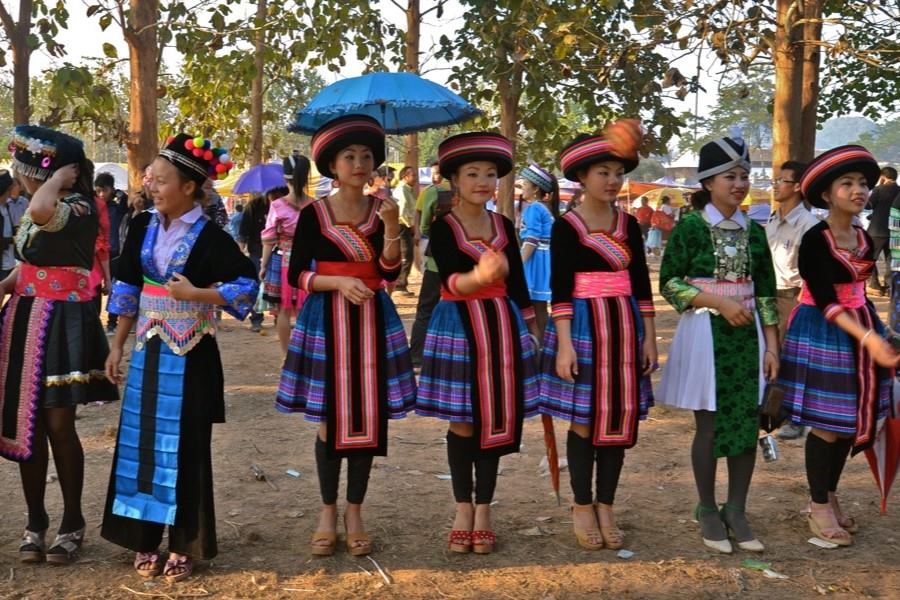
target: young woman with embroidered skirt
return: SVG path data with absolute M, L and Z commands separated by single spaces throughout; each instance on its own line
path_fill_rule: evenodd
M 286 196 L 274 200 L 270 205 L 265 227 L 261 234 L 263 249 L 261 263 L 261 275 L 266 274 L 267 279 L 277 280 L 277 296 L 266 297 L 276 303 L 278 308 L 277 326 L 278 338 L 286 355 L 292 327 L 291 318 L 295 318 L 308 293 L 290 285 L 288 274 L 292 245 L 301 210 L 313 200 L 305 194 L 310 168 L 310 163 L 308 158 L 297 153 L 283 159 L 284 175 L 289 192 Z
M 873 156 L 863 146 L 840 146 L 822 154 L 811 163 L 801 180 L 801 189 L 806 199 L 815 207 L 829 210 L 829 217 L 804 234 L 799 250 L 798 265 L 803 282 L 798 304 L 791 316 L 785 341 L 779 381 L 786 390 L 784 406 L 792 422 L 812 428 L 805 445 L 807 477 L 811 494 L 809 524 L 814 535 L 840 545 L 850 545 L 858 527 L 856 521 L 842 512 L 835 494 L 847 457 L 873 445 L 879 423 L 889 414 L 893 371 L 900 359 L 885 339 L 886 331 L 866 293 L 866 283 L 874 266 L 873 243 L 868 234 L 852 220 L 865 208 L 869 191 L 879 177 L 879 167 Z
M 692 197 L 697 209 L 683 218 L 672 231 L 660 269 L 660 289 L 663 296 L 681 315 L 656 397 L 665 404 L 694 411 L 696 430 L 691 451 L 693 470 L 700 500 L 695 510 L 705 546 L 722 553 L 732 553 L 729 532 L 742 550 L 757 552 L 765 550 L 750 528 L 744 511 L 755 464 L 759 423 L 757 410 L 767 381 L 776 378 L 778 366 L 777 314 L 773 266 L 764 229 L 744 215 L 739 208 L 749 189 L 750 160 L 747 146 L 741 139 L 721 138 L 702 146 L 697 175 L 704 188 Z M 728 458 L 728 500 L 719 511 L 715 495 L 716 467 L 719 457 Z
M 530 297 L 534 308 L 537 330 L 541 336 L 546 328 L 548 316 L 547 305 L 551 298 L 550 285 L 550 234 L 553 223 L 559 216 L 560 194 L 556 177 L 536 164 L 532 164 L 519 173 L 523 181 L 523 202 L 528 202 L 522 213 L 521 243 L 521 254 Z
M 302 208 L 295 233 L 288 274 L 290 283 L 308 294 L 293 330 L 275 404 L 281 412 L 304 412 L 306 420 L 321 424 L 315 443 L 315 455 L 323 505 L 311 545 L 313 555 L 331 555 L 336 549 L 337 497 L 342 458 L 347 457 L 347 508 L 344 516 L 347 550 L 352 555 L 370 554 L 373 543 L 363 527 L 361 512 L 374 456 L 386 456 L 388 419 L 402 418 L 414 407 L 415 383 L 405 331 L 394 306 L 384 289 L 384 281 L 395 281 L 400 269 L 399 210 L 394 200 L 362 195 L 372 171 L 384 161 L 385 134 L 379 122 L 365 116 L 351 115 L 328 122 L 315 133 L 311 143 L 313 159 L 320 173 L 339 182 L 339 192 Z
M 610 129 L 624 135 L 625 145 L 601 135 L 580 135 L 560 153 L 561 167 L 567 179 L 580 181 L 584 187 L 583 203 L 553 224 L 551 243 L 552 322 L 545 334 L 542 363 L 540 412 L 570 421 L 567 443 L 567 456 L 574 499 L 573 522 L 578 543 L 586 549 L 621 548 L 625 535 L 615 526 L 612 508 L 626 449 L 636 445 L 639 420 L 644 419 L 653 402 L 649 373 L 658 366 L 652 294 L 641 229 L 636 219 L 616 207 L 616 197 L 624 182 L 624 174 L 637 167 L 641 132 L 634 121 L 620 121 Z M 596 464 L 596 496 L 591 488 Z
M 93 197 L 93 165 L 85 156 L 81 141 L 58 131 L 38 126 L 17 126 L 9 147 L 12 154 L 12 169 L 32 198 L 14 239 L 14 251 L 19 264 L 0 285 L 3 295 L 12 294 L 0 315 L 0 455 L 18 462 L 29 518 L 18 553 L 22 562 L 50 562 L 63 565 L 71 562 L 85 537 L 85 522 L 81 508 L 85 456 L 75 427 L 76 406 L 87 402 L 118 400 L 117 389 L 103 378 L 103 363 L 109 350 L 89 282 L 98 230 L 98 218 Z M 59 531 L 49 550 L 44 543 L 49 520 L 44 504 L 50 441 L 64 505 Z
M 536 414 L 538 388 L 534 315 L 512 221 L 484 207 L 495 192 L 497 180 L 512 170 L 512 146 L 504 136 L 488 132 L 469 132 L 445 139 L 438 147 L 441 176 L 450 180 L 459 198 L 451 211 L 438 219 L 431 225 L 430 248 L 442 281 L 441 299 L 434 311 L 427 331 L 416 413 L 450 421 L 447 437 L 447 452 L 457 510 L 449 540 L 450 549 L 457 552 L 491 553 L 497 540 L 490 524 L 490 505 L 495 491 L 500 456 L 519 451 L 523 419 Z
M 240 321 L 248 315 L 258 291 L 255 268 L 230 235 L 203 214 L 203 182 L 232 167 L 227 153 L 206 139 L 181 133 L 169 139 L 152 165 L 151 192 L 155 209 L 133 217 L 117 267 L 108 310 L 120 316 L 105 370 L 110 381 L 120 382 L 119 366 L 128 335 L 136 321 L 135 345 L 130 360 L 101 536 L 136 553 L 134 568 L 141 577 L 164 575 L 171 582 L 191 576 L 195 560 L 215 558 L 217 549 L 211 456 L 212 424 L 224 422 L 224 389 L 222 365 L 216 340 L 215 309 L 220 306 Z M 162 559 L 159 547 L 167 526 L 169 559 Z

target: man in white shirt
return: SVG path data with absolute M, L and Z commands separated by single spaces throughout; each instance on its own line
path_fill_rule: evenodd
M 787 320 L 798 301 L 802 280 L 798 267 L 798 257 L 800 244 L 804 234 L 819 221 L 808 209 L 801 195 L 799 182 L 806 167 L 802 162 L 788 161 L 782 165 L 779 175 L 774 181 L 775 200 L 779 205 L 772 214 L 766 226 L 766 232 L 776 275 L 776 292 L 779 317 L 779 341 L 783 343 L 787 328 Z M 778 432 L 781 439 L 793 439 L 802 435 L 802 428 L 788 423 Z

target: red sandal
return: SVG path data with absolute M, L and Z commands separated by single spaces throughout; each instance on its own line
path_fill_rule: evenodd
M 489 554 L 494 551 L 496 544 L 496 536 L 493 531 L 485 530 L 471 531 L 473 545 L 472 548 L 473 552 L 477 554 Z
M 472 532 L 465 530 L 451 530 L 449 537 L 448 546 L 451 551 L 459 553 L 469 553 L 472 548 Z

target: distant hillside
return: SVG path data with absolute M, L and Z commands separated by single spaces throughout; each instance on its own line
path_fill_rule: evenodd
M 861 134 L 876 130 L 877 126 L 873 121 L 862 117 L 841 117 L 828 120 L 821 130 L 817 131 L 815 147 L 819 149 L 826 149 L 841 145 L 857 142 Z

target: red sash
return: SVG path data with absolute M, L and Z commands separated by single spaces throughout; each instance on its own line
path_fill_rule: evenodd
M 361 280 L 371 290 L 377 290 L 383 288 L 383 278 L 374 261 L 360 262 L 324 261 L 317 261 L 315 267 L 316 274 L 326 276 L 334 276 L 355 277 Z

